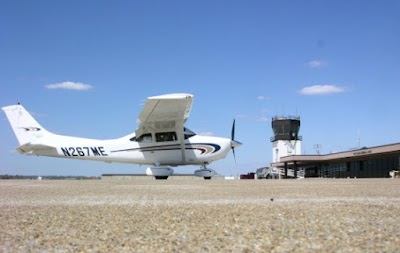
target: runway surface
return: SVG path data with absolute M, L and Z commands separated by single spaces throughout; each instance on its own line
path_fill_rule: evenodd
M 306 179 L 302 180 L 214 180 L 209 181 L 193 180 L 169 180 L 165 181 L 145 180 L 73 181 L 28 181 L 0 180 L 0 252 L 209 252 L 400 252 L 400 179 Z

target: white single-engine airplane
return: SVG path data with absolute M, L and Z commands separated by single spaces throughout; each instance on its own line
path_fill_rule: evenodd
M 209 163 L 226 157 L 231 148 L 234 154 L 234 148 L 242 144 L 234 140 L 235 126 L 235 120 L 232 127 L 231 139 L 217 137 L 197 135 L 183 125 L 189 117 L 193 100 L 193 95 L 187 94 L 168 94 L 148 98 L 138 118 L 139 126 L 134 133 L 117 139 L 107 140 L 100 140 L 57 135 L 45 130 L 20 104 L 3 107 L 8 119 L 20 145 L 16 150 L 22 154 L 88 160 L 153 165 L 146 170 L 147 175 L 151 175 L 158 179 L 167 179 L 173 172 L 171 166 L 188 165 L 201 165 L 201 169 L 195 170 L 194 175 L 210 179 L 217 172 L 206 167 Z

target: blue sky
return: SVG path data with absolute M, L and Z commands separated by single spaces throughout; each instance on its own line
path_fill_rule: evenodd
M 400 1 L 224 1 L 0 1 L 0 107 L 21 102 L 45 128 L 55 133 L 101 139 L 115 138 L 133 132 L 137 126 L 136 120 L 146 97 L 177 92 L 190 93 L 195 96 L 194 107 L 186 126 L 197 132 L 229 137 L 232 120 L 236 118 L 236 136 L 244 145 L 236 150 L 236 165 L 231 155 L 209 166 L 226 176 L 252 171 L 271 162 L 271 117 L 275 115 L 301 115 L 302 153 L 314 154 L 314 144 L 321 144 L 323 154 L 358 147 L 357 139 L 359 135 L 361 146 L 373 146 L 399 142 L 400 46 Z M 99 175 L 103 173 L 143 173 L 145 166 L 67 160 L 51 158 L 21 156 L 14 150 L 18 145 L 4 114 L 0 113 L 0 174 Z M 177 172 L 192 173 L 193 167 L 182 167 Z

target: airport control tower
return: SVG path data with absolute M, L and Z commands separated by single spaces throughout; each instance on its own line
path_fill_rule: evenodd
M 273 163 L 279 162 L 281 157 L 293 155 L 301 155 L 301 142 L 302 138 L 299 134 L 300 124 L 300 116 L 293 117 L 292 115 L 288 117 L 272 117 L 272 127 L 274 136 L 270 138 L 273 145 L 272 152 Z

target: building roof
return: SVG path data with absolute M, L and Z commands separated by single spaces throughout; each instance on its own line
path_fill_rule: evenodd
M 280 162 L 272 163 L 272 167 L 284 167 L 286 162 L 288 164 L 293 164 L 295 161 L 298 165 L 305 164 L 325 163 L 336 162 L 345 162 L 349 161 L 370 159 L 387 157 L 399 155 L 400 157 L 400 142 L 395 144 L 390 144 L 386 145 L 367 148 L 366 147 L 359 149 L 342 152 L 328 154 L 322 155 L 295 155 L 283 157 L 280 160 Z

